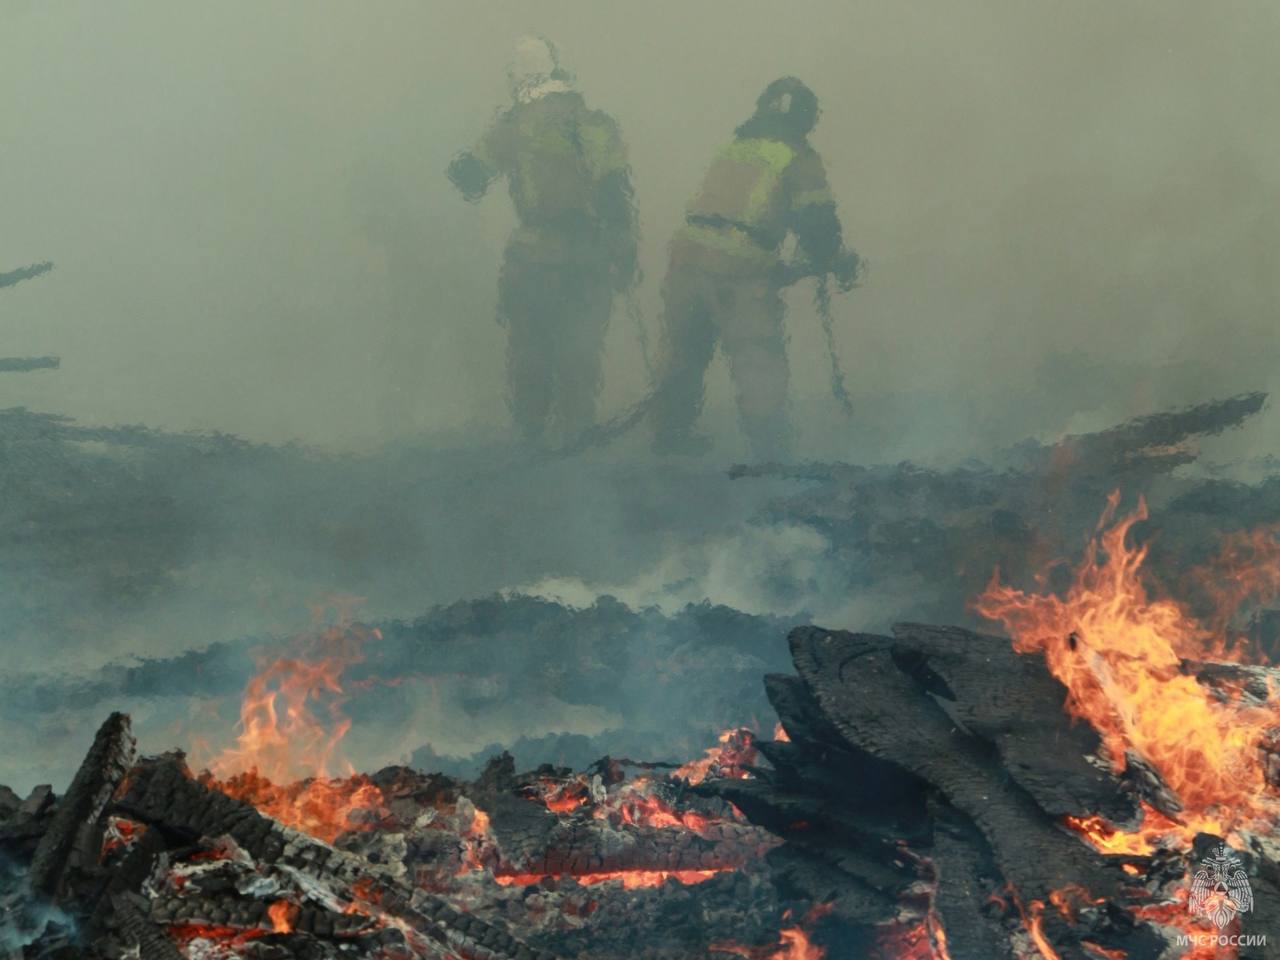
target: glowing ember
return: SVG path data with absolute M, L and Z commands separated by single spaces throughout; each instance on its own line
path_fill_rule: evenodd
M 1117 948 L 1106 948 L 1099 944 L 1085 940 L 1081 944 L 1086 951 L 1100 960 L 1127 960 L 1128 954 L 1125 950 Z
M 779 944 L 762 947 L 750 947 L 732 943 L 720 943 L 711 945 L 711 949 L 723 953 L 734 954 L 752 960 L 823 960 L 826 955 L 825 949 L 812 943 L 805 931 L 798 926 L 779 930 Z
M 482 859 L 486 846 L 492 846 L 491 821 L 486 812 L 470 805 L 470 802 L 464 799 L 460 804 L 457 812 L 465 816 L 469 808 L 471 815 L 470 821 L 461 834 L 464 846 L 462 860 L 457 872 L 461 875 L 468 872 L 482 870 L 484 866 Z
M 611 807 L 598 807 L 592 814 L 598 819 L 609 819 L 632 825 L 640 825 L 658 828 L 681 828 L 703 835 L 717 819 L 692 811 L 676 810 L 660 796 L 644 792 L 649 782 L 642 778 L 619 791 Z
M 266 912 L 274 933 L 289 933 L 293 931 L 293 922 L 297 912 L 296 908 L 286 900 L 280 900 L 271 904 Z
M 1141 805 L 1142 818 L 1136 830 L 1126 832 L 1118 829 L 1100 816 L 1092 815 L 1085 817 L 1067 816 L 1063 818 L 1065 825 L 1083 836 L 1098 850 L 1108 854 L 1145 856 L 1154 852 L 1162 840 L 1185 834 L 1187 828 L 1152 807 L 1144 801 Z M 1132 873 L 1138 868 L 1131 868 Z
M 278 786 L 250 771 L 221 782 L 206 774 L 201 777 L 202 782 L 235 798 L 252 804 L 263 813 L 326 842 L 332 842 L 344 831 L 370 828 L 386 813 L 381 792 L 364 774 L 341 780 L 315 779 Z
M 1236 699 L 1225 701 L 1182 671 L 1181 660 L 1232 655 L 1232 644 L 1197 621 L 1179 601 L 1151 596 L 1141 576 L 1147 548 L 1127 546 L 1126 538 L 1133 525 L 1147 517 L 1145 502 L 1133 513 L 1112 524 L 1120 495 L 1114 493 L 1066 596 L 1025 593 L 994 579 L 975 605 L 980 614 L 1003 623 L 1020 653 L 1042 652 L 1051 671 L 1069 690 L 1066 707 L 1073 716 L 1085 719 L 1098 730 L 1115 769 L 1122 769 L 1126 751 L 1132 751 L 1155 769 L 1184 805 L 1177 838 L 1186 843 L 1199 831 L 1225 836 L 1245 825 L 1258 832 L 1269 832 L 1280 804 L 1266 792 L 1263 756 L 1259 747 L 1267 730 L 1280 724 L 1280 711 L 1273 705 L 1253 706 Z M 1108 845 L 1111 852 L 1139 852 L 1150 848 L 1157 830 L 1141 840 L 1108 835 L 1096 817 L 1075 822 L 1085 838 Z M 1248 589 L 1230 593 L 1237 600 L 1280 580 L 1280 565 L 1266 576 L 1252 574 Z
M 103 861 L 114 851 L 131 847 L 135 841 L 146 832 L 146 826 L 133 820 L 114 816 L 108 817 L 98 861 Z
M 568 813 L 583 805 L 588 799 L 585 783 L 580 780 L 576 779 L 565 783 L 544 780 L 541 785 L 543 789 L 543 799 L 548 809 L 556 813 Z
M 245 929 L 227 926 L 196 924 L 174 924 L 167 928 L 170 937 L 181 946 L 193 945 L 197 941 L 205 941 L 228 947 L 236 947 L 263 935 L 265 930 L 251 928 Z
M 732 779 L 746 779 L 749 775 L 746 768 L 755 763 L 757 755 L 752 732 L 746 727 L 722 731 L 718 745 L 707 750 L 703 758 L 684 764 L 675 771 L 674 776 L 685 780 L 696 785 L 709 777 Z
M 879 960 L 951 960 L 947 951 L 945 932 L 935 915 L 931 914 L 918 923 L 910 924 L 895 923 L 880 930 L 876 935 L 874 956 Z
M 663 871 L 655 870 L 633 870 L 611 871 L 571 875 L 573 880 L 582 885 L 586 886 L 620 880 L 625 889 L 632 889 L 658 887 L 671 879 L 688 886 L 701 883 L 730 868 Z M 525 873 L 496 875 L 494 879 L 502 886 L 531 886 L 546 878 L 558 879 L 570 875 Z

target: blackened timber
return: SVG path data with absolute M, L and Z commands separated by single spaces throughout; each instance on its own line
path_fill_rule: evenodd
M 103 933 L 114 921 L 115 898 L 140 889 L 151 873 L 157 857 L 165 850 L 166 846 L 158 831 L 148 829 L 138 839 L 119 864 L 112 870 L 103 892 L 93 910 L 88 926 L 90 933 L 96 936 Z
M 83 868 L 96 863 L 102 835 L 100 820 L 103 811 L 134 759 L 136 745 L 132 735 L 128 716 L 114 712 L 98 730 L 94 742 L 58 806 L 49 827 L 36 848 L 29 874 L 31 888 L 49 897 L 55 897 L 62 891 L 69 868 Z
M 148 917 L 148 902 L 137 894 L 117 894 L 112 897 L 113 916 L 126 938 L 136 947 L 139 960 L 184 960 L 183 955 L 164 931 Z
M 999 887 L 989 846 L 969 818 L 936 797 L 929 805 L 935 823 L 934 842 L 929 856 L 936 876 L 934 907 L 947 937 L 948 952 L 954 957 L 980 957 L 1004 960 L 1013 956 L 1010 940 L 999 919 L 991 915 L 991 896 Z
M 489 817 L 489 826 L 499 848 L 499 862 L 493 865 L 498 875 L 544 874 L 551 876 L 579 876 L 626 871 L 734 870 L 763 854 L 778 841 L 764 829 L 725 821 L 707 829 L 705 836 L 691 831 L 659 828 L 643 824 L 613 824 L 592 818 L 561 818 L 549 812 L 544 805 L 503 792 L 481 792 L 481 805 Z
M 1119 898 L 1122 884 L 1120 874 L 1076 838 L 1063 831 L 1005 771 L 995 750 L 952 722 L 894 661 L 892 638 L 801 627 L 790 633 L 790 644 L 797 668 L 827 715 L 851 744 L 899 765 L 934 785 L 956 808 L 971 818 L 990 846 L 996 866 L 1024 899 L 1047 902 L 1051 892 L 1072 883 L 1083 886 L 1096 896 Z
M 783 742 L 765 741 L 758 748 L 775 769 L 769 780 L 781 790 L 821 796 L 825 811 L 854 812 L 861 833 L 895 841 L 927 842 L 929 826 L 924 801 L 929 785 L 903 768 L 850 744 L 826 717 L 802 679 L 773 674 L 765 678 L 766 693 L 791 741 Z M 741 780 L 724 784 L 730 789 Z
M 1066 687 L 1050 673 L 1042 657 L 1017 653 L 1008 639 L 955 628 L 903 623 L 894 627 L 894 659 L 936 697 L 946 713 L 980 739 L 995 745 L 1006 771 L 1052 816 L 1098 813 L 1117 825 L 1137 818 L 1138 805 L 1098 761 L 1102 741 L 1091 725 L 1073 721 L 1064 708 L 1068 695 Z
M 124 795 L 117 801 L 119 808 L 174 835 L 193 838 L 229 835 L 257 861 L 306 871 L 337 886 L 351 899 L 358 880 L 373 904 L 467 960 L 557 960 L 555 954 L 530 948 L 501 929 L 456 911 L 442 898 L 402 886 L 371 864 L 261 815 L 250 805 L 231 798 L 190 778 L 183 763 L 171 757 L 139 764 L 130 773 Z

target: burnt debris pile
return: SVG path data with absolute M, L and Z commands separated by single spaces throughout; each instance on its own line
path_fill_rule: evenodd
M 547 766 L 518 775 L 509 755 L 494 758 L 478 780 L 467 782 L 392 766 L 373 775 L 276 787 L 248 776 L 224 784 L 190 771 L 182 754 L 137 758 L 127 716 L 110 716 L 65 795 L 56 798 L 43 786 L 24 801 L 0 790 L 0 847 L 6 864 L 0 955 L 15 958 L 105 957 L 186 958 L 386 957 L 545 960 L 556 957 L 765 957 L 808 935 L 800 924 L 814 904 L 788 897 L 766 854 L 781 842 L 770 831 L 747 822 L 728 802 L 694 792 L 691 785 L 716 776 L 745 777 L 759 758 L 746 730 L 728 731 L 707 756 L 682 767 L 606 758 L 581 772 Z M 286 793 L 299 803 L 279 805 Z
M 1099 432 L 1066 436 L 1050 444 L 1029 439 L 984 461 L 935 468 L 908 462 L 886 465 L 827 463 L 737 466 L 731 472 L 738 479 L 784 478 L 803 482 L 807 488 L 774 501 L 765 511 L 765 520 L 811 527 L 826 539 L 832 568 L 841 572 L 850 591 L 886 597 L 907 596 L 910 618 L 949 623 L 961 622 L 969 601 L 982 590 L 996 568 L 1017 579 L 1041 572 L 1048 561 L 1077 553 L 1082 538 L 1094 529 L 1101 503 L 1117 488 L 1130 500 L 1144 495 L 1152 506 L 1151 527 L 1160 534 L 1150 560 L 1158 573 L 1175 573 L 1205 556 L 1225 532 L 1280 521 L 1280 480 L 1273 473 L 1257 484 L 1208 474 L 1213 469 L 1201 463 L 1198 441 L 1241 427 L 1264 408 L 1268 395 L 1256 392 L 1136 418 Z
M 1192 903 L 1202 862 L 1219 851 L 1224 838 L 1186 828 L 1187 811 L 1153 768 L 1132 754 L 1116 769 L 1095 729 L 1063 711 L 1068 692 L 1038 657 L 1019 655 L 1007 639 L 951 628 L 900 624 L 891 637 L 799 627 L 789 637 L 797 675 L 769 675 L 766 684 L 786 736 L 758 747 L 771 766 L 749 780 L 708 782 L 698 790 L 731 802 L 749 818 L 785 840 L 770 853 L 804 895 L 826 903 L 833 919 L 849 929 L 881 922 L 914 903 L 923 921 L 908 957 L 995 958 L 1044 957 L 1077 960 L 1195 956 L 1269 957 L 1264 936 L 1251 939 L 1241 930 L 1270 931 L 1280 917 L 1280 879 L 1276 846 L 1265 836 L 1239 831 L 1222 853 L 1229 872 L 1250 891 L 1219 917 L 1205 917 L 1202 903 Z M 1245 699 L 1271 697 L 1274 670 L 1185 662 L 1181 672 L 1227 703 L 1226 689 L 1246 689 Z M 1213 944 L 1215 936 L 1232 945 L 1195 952 L 1187 943 Z
M 1063 708 L 1073 697 L 1042 657 L 1019 654 L 1008 639 L 953 628 L 902 624 L 889 637 L 798 626 L 789 636 L 795 675 L 770 674 L 764 684 L 780 721 L 770 741 L 730 729 L 702 757 L 678 766 L 608 756 L 579 771 L 547 765 L 519 774 L 510 755 L 496 756 L 474 781 L 391 766 L 371 775 L 274 785 L 250 771 L 224 781 L 190 771 L 182 753 L 138 758 L 127 716 L 109 717 L 63 797 L 39 787 L 25 799 L 0 789 L 0 849 L 5 877 L 0 945 L 8 958 L 405 958 L 511 960 L 561 957 L 748 960 L 941 960 L 1036 957 L 1083 960 L 1182 956 L 1190 937 L 1233 936 L 1238 959 L 1271 956 L 1241 930 L 1268 930 L 1280 919 L 1280 850 L 1266 831 L 1240 819 L 1215 836 L 1157 764 L 1134 752 L 1117 759 L 1107 737 Z M 1271 667 L 1212 660 L 1185 660 L 1175 673 L 1209 702 L 1242 712 L 1269 706 L 1278 686 Z M 1277 740 L 1255 743 L 1268 791 L 1280 784 Z M 1215 904 L 1199 876 L 1216 862 L 1237 894 Z

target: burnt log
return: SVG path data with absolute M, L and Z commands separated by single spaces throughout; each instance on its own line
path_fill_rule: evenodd
M 948 948 L 954 957 L 990 957 L 994 960 L 1008 960 L 1014 956 L 1010 938 L 991 908 L 993 892 L 998 888 L 998 872 L 989 846 L 969 818 L 961 814 L 936 796 L 929 805 L 935 824 L 933 844 L 928 854 L 935 874 L 934 908 L 946 933 Z
M 1005 958 L 1014 955 L 1002 916 L 994 915 L 989 901 L 1002 884 L 986 841 L 969 819 L 949 806 L 926 781 L 849 744 L 825 716 L 807 686 L 797 677 L 767 676 L 766 688 L 789 742 L 762 742 L 758 747 L 774 767 L 753 781 L 722 781 L 706 786 L 737 805 L 754 822 L 763 824 L 786 838 L 785 845 L 770 854 L 770 861 L 808 864 L 808 869 L 792 869 L 784 878 L 805 877 L 805 888 L 817 902 L 832 901 L 837 916 L 847 925 L 879 925 L 895 915 L 910 884 L 932 883 L 935 891 L 932 907 L 946 933 L 951 956 Z M 867 887 L 884 897 L 877 910 L 865 897 Z M 928 856 L 926 861 L 903 854 L 902 842 Z M 824 874 L 813 863 L 827 865 Z
M 557 960 L 554 953 L 532 949 L 497 927 L 454 909 L 445 899 L 398 882 L 383 869 L 265 817 L 252 806 L 191 779 L 184 765 L 173 758 L 139 764 L 130 772 L 124 792 L 117 801 L 119 809 L 175 837 L 192 839 L 228 835 L 259 863 L 287 867 L 322 880 L 350 901 L 367 904 L 372 912 L 384 912 L 466 960 Z
M 87 869 L 96 864 L 102 838 L 101 816 L 109 801 L 134 759 L 136 744 L 132 735 L 128 716 L 114 712 L 101 726 L 90 749 L 58 806 L 51 822 L 35 850 L 28 877 L 32 889 L 55 900 L 64 891 L 70 872 Z
M 136 949 L 139 960 L 186 960 L 164 930 L 149 918 L 149 905 L 146 899 L 136 894 L 120 893 L 112 896 L 111 901 L 113 917 L 128 945 Z
M 955 628 L 902 623 L 894 627 L 894 662 L 912 675 L 954 722 L 997 749 L 1005 770 L 1052 817 L 1093 811 L 1118 824 L 1134 820 L 1139 811 L 1133 797 L 1108 773 L 1099 757 L 1103 743 L 1092 725 L 1071 721 L 1064 708 L 1069 692 L 1047 669 L 1041 657 L 1018 654 L 1008 639 Z
M 120 862 L 111 870 L 109 878 L 91 913 L 87 927 L 90 935 L 96 938 L 105 934 L 115 923 L 115 908 L 117 898 L 140 890 L 151 874 L 158 856 L 168 848 L 158 831 L 148 830 L 137 841 Z
M 1063 830 L 1005 770 L 996 747 L 957 725 L 895 660 L 895 641 L 887 637 L 829 631 L 805 627 L 793 631 L 789 640 L 798 672 L 831 722 L 851 745 L 896 764 L 928 782 L 973 823 L 990 848 L 995 866 L 1023 903 L 1047 903 L 1054 892 L 1072 885 L 1082 886 L 1094 896 L 1120 900 L 1123 884 L 1120 870 Z M 1077 939 L 1065 930 L 1056 942 L 1063 958 L 1088 956 Z
M 1189 558 L 1208 557 L 1218 550 L 1223 530 L 1280 522 L 1280 484 L 1274 478 L 1255 486 L 1175 475 L 1175 468 L 1196 459 L 1196 440 L 1235 428 L 1260 411 L 1268 398 L 1262 393 L 1250 393 L 1138 418 L 1097 433 L 1065 437 L 1053 444 L 1029 440 L 993 455 L 986 463 L 970 460 L 952 467 L 929 467 L 909 462 L 878 465 L 843 463 L 738 465 L 729 472 L 734 478 L 784 478 L 803 482 L 801 489 L 773 499 L 762 513 L 768 521 L 810 527 L 827 541 L 827 569 L 845 580 L 847 590 L 901 597 L 900 616 L 979 627 L 986 625 L 969 607 L 998 568 L 1014 586 L 1028 586 L 1047 558 L 1074 555 L 1082 539 L 1092 533 L 1109 496 L 1119 485 L 1127 497 L 1145 496 L 1160 519 L 1146 524 L 1161 533 L 1148 558 L 1148 567 L 1170 584 L 1185 572 Z M 1051 578 L 1067 575 L 1065 566 L 1048 571 Z
M 772 834 L 756 826 L 727 822 L 710 824 L 701 834 L 685 829 L 670 829 L 639 824 L 615 824 L 585 816 L 557 817 L 539 803 L 507 794 L 488 795 L 483 802 L 498 849 L 498 861 L 492 865 L 497 875 L 587 876 L 594 874 L 628 871 L 690 871 L 735 869 L 761 856 L 778 842 Z

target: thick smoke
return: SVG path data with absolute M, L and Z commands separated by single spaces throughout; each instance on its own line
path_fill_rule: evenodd
M 500 190 L 475 209 L 458 198 L 443 170 L 507 99 L 503 66 L 512 39 L 530 30 L 555 37 L 590 103 L 616 115 L 630 146 L 643 235 L 640 319 L 655 342 L 667 243 L 709 158 L 776 75 L 801 75 L 822 98 L 816 135 L 852 244 L 871 264 L 863 287 L 835 301 L 837 343 L 855 408 L 848 418 L 828 392 L 828 362 L 808 286 L 788 292 L 791 371 L 801 458 L 869 463 L 964 461 L 1031 435 L 1044 440 L 1101 428 L 1134 414 L 1276 385 L 1274 328 L 1280 224 L 1265 204 L 1277 191 L 1272 112 L 1276 8 L 1106 4 L 1032 5 L 1006 0 L 914 6 L 817 0 L 780 19 L 776 3 L 649 4 L 388 2 L 369 12 L 344 3 L 177 5 L 147 0 L 129 5 L 7 3 L 0 11 L 0 83 L 14 108 L 5 111 L 0 272 L 50 257 L 58 270 L 0 291 L 6 355 L 61 356 L 61 369 L 0 374 L 0 408 L 26 407 L 0 420 L 0 635 L 8 687 L 0 780 L 62 782 L 102 709 L 126 705 L 162 749 L 199 731 L 191 712 L 215 695 L 186 685 L 194 657 L 229 711 L 249 668 L 245 648 L 306 629 L 312 605 L 355 595 L 364 621 L 405 621 L 505 591 L 563 600 L 545 609 L 593 611 L 602 593 L 659 637 L 705 600 L 763 618 L 777 645 L 753 650 L 750 670 L 782 651 L 784 625 L 808 617 L 870 629 L 911 612 L 930 584 L 922 575 L 856 593 L 832 565 L 832 533 L 764 510 L 796 481 L 731 481 L 725 467 L 745 455 L 723 360 L 713 363 L 703 424 L 716 446 L 702 462 L 653 459 L 642 430 L 575 460 L 538 461 L 514 452 L 503 403 L 503 334 L 493 320 L 498 259 L 513 216 Z M 639 678 L 624 689 L 521 700 L 517 707 L 455 691 L 438 706 L 401 705 L 368 725 L 370 754 L 467 757 L 493 743 L 572 733 L 576 750 L 633 746 L 600 739 L 662 706 Z M 604 412 L 620 411 L 646 389 L 638 332 L 619 308 L 606 345 Z M 1278 420 L 1264 413 L 1246 429 L 1207 443 L 1207 461 L 1248 458 L 1254 476 L 1273 468 Z M 164 667 L 157 689 L 101 686 L 151 661 Z M 549 664 L 591 654 L 549 637 L 536 650 Z

